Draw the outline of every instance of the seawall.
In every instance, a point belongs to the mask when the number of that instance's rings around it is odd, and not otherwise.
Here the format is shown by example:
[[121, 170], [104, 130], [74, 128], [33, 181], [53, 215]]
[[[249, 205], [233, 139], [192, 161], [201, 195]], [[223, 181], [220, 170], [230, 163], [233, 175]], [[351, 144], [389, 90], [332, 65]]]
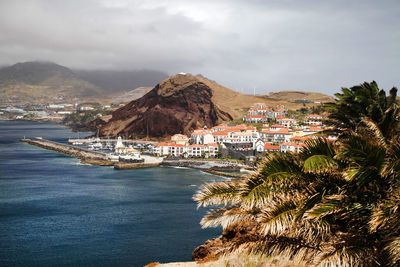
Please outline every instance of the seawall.
[[80, 159], [82, 163], [87, 164], [105, 166], [114, 166], [115, 169], [130, 169], [151, 167], [155, 167], [160, 165], [162, 161], [156, 162], [148, 160], [150, 162], [140, 163], [128, 163], [114, 162], [110, 160], [107, 154], [99, 152], [91, 151], [69, 145], [43, 139], [33, 139], [35, 140], [27, 139], [21, 139], [20, 141], [46, 149], [51, 150], [69, 155]]
[[87, 150], [56, 142], [48, 140], [42, 139], [33, 139], [35, 140], [27, 139], [21, 139], [20, 141], [46, 149], [47, 149], [59, 152], [76, 157], [83, 160], [97, 160], [104, 161], [108, 160], [108, 158], [106, 154]]

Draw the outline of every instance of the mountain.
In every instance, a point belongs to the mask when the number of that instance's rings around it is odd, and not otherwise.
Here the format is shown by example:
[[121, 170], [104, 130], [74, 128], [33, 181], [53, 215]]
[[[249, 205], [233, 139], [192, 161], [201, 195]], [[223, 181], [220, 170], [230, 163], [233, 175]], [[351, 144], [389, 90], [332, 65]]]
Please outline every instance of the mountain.
[[100, 129], [100, 134], [104, 136], [113, 136], [122, 135], [132, 137], [142, 137], [147, 135], [153, 137], [163, 137], [179, 133], [188, 134], [197, 128], [205, 126], [210, 127], [214, 126], [220, 123], [229, 121], [240, 116], [239, 110], [249, 106], [254, 103], [261, 100], [257, 97], [244, 95], [224, 87], [216, 83], [201, 77], [184, 74], [178, 74], [172, 76], [158, 84], [148, 93], [141, 98], [133, 101], [113, 112], [112, 118], [105, 126]]
[[72, 70], [66, 67], [50, 62], [35, 61], [31, 62], [18, 63], [11, 66], [0, 68], [0, 99], [17, 99], [23, 102], [38, 100], [42, 100], [46, 101], [52, 98], [57, 98], [61, 96], [65, 98], [72, 98], [76, 97], [81, 98], [100, 98], [117, 93], [126, 92], [142, 86], [149, 86], [153, 87], [156, 83], [166, 78], [168, 74], [158, 71], [149, 70], [131, 71], [115, 71], [111, 70], [93, 71]]
[[79, 97], [83, 97], [92, 96], [104, 93], [102, 89], [82, 79], [70, 69], [54, 63], [48, 62], [24, 62], [0, 69], [0, 97], [5, 98], [15, 98], [28, 100], [32, 100], [38, 98], [49, 98], [62, 96]]

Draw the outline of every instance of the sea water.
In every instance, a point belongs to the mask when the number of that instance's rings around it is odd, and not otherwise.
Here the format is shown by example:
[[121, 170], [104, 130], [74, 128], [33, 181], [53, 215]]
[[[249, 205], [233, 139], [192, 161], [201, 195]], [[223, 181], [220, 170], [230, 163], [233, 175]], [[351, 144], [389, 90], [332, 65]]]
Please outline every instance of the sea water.
[[77, 137], [77, 133], [72, 133], [68, 128], [48, 122], [4, 122], [0, 123], [0, 266], [142, 266], [151, 262], [189, 261], [194, 248], [208, 239], [218, 236], [221, 229], [201, 229], [199, 222], [206, 212], [204, 209], [197, 209], [192, 197], [202, 183], [216, 181], [220, 178], [196, 170], [163, 167], [128, 170], [115, 170], [111, 167], [83, 165], [76, 159], [66, 155], [18, 142], [23, 137], [31, 138], [39, 136], [53, 141], [66, 142], [69, 137]]

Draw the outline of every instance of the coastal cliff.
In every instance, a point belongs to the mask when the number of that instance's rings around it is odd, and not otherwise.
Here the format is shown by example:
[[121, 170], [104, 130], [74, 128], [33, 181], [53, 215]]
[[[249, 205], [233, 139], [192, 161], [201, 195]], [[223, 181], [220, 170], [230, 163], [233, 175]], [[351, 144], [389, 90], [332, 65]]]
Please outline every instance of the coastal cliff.
[[224, 122], [240, 117], [241, 113], [237, 110], [243, 109], [260, 100], [259, 98], [238, 93], [202, 77], [185, 74], [177, 74], [157, 84], [151, 91], [141, 98], [133, 101], [113, 112], [111, 120], [104, 126], [100, 130], [100, 135], [107, 136], [111, 136], [122, 135], [130, 137], [142, 137], [146, 136], [155, 137], [164, 137], [178, 133], [188, 134], [197, 128], [206, 126], [211, 127]]
[[232, 120], [232, 116], [218, 107], [212, 98], [214, 93], [212, 88], [201, 81], [201, 79], [193, 76], [185, 75], [175, 75], [155, 86], [151, 91], [141, 98], [131, 102], [116, 111], [112, 114], [112, 119], [105, 126], [100, 129], [100, 134], [112, 136], [118, 135], [133, 136], [141, 136], [162, 137], [179, 133], [187, 134], [199, 127], [207, 126], [211, 127], [219, 123]]

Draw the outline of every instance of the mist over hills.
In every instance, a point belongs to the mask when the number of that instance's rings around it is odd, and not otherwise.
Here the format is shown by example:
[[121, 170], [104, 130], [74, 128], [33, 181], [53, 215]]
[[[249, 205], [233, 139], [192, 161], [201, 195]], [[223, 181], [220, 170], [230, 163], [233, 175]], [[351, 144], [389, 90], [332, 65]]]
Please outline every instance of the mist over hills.
[[46, 98], [59, 96], [70, 97], [93, 97], [107, 95], [131, 90], [141, 86], [153, 86], [168, 76], [168, 74], [160, 71], [152, 70], [123, 71], [107, 70], [73, 70], [64, 66], [51, 62], [37, 61], [29, 62], [17, 63], [11, 66], [0, 68], [0, 97], [5, 99], [10, 98], [28, 99], [33, 98]]
[[120, 71], [110, 70], [74, 70], [74, 72], [78, 74], [80, 78], [89, 82], [103, 89], [108, 92], [118, 92], [130, 90], [139, 87], [145, 87], [149, 86], [151, 87], [155, 85], [159, 82], [165, 79], [169, 76], [167, 73], [159, 71], [153, 70]]

